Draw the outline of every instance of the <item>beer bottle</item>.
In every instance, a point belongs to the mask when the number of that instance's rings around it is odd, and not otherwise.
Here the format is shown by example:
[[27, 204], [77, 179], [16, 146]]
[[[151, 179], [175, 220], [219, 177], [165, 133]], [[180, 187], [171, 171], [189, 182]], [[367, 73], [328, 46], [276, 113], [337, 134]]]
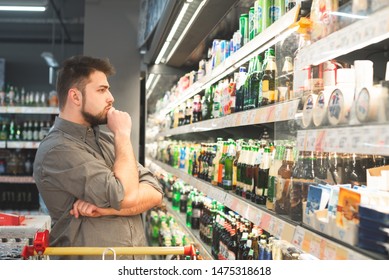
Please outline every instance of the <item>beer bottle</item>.
[[173, 189], [172, 206], [173, 210], [178, 211], [179, 211], [180, 207], [180, 203], [181, 189], [183, 185], [184, 184], [180, 181], [176, 181], [173, 185]]
[[243, 187], [244, 183], [244, 166], [246, 161], [247, 155], [247, 145], [244, 144], [246, 143], [242, 143], [242, 150], [241, 150], [237, 164], [237, 178], [236, 189], [235, 191], [238, 196], [242, 196]]
[[278, 139], [275, 143], [275, 149], [273, 150], [269, 172], [268, 187], [268, 194], [266, 204], [266, 208], [274, 211], [275, 194], [275, 190], [277, 182], [277, 176], [278, 171], [282, 164], [285, 148], [283, 141], [279, 140]]
[[225, 171], [225, 161], [227, 156], [228, 142], [229, 141], [224, 141], [223, 146], [223, 150], [222, 155], [219, 161], [217, 185], [220, 187], [223, 187], [223, 178]]
[[195, 196], [192, 202], [192, 214], [191, 225], [192, 229], [196, 229], [199, 230], [200, 228], [200, 220], [202, 212], [203, 207], [203, 203], [201, 197], [201, 195], [200, 194]]
[[343, 168], [342, 157], [341, 157], [335, 152], [333, 153], [329, 153], [328, 156], [328, 161], [327, 176], [326, 180], [330, 185], [342, 184], [344, 183], [343, 178]]
[[258, 107], [258, 103], [259, 99], [262, 99], [262, 94], [260, 85], [262, 78], [262, 58], [259, 54], [258, 56], [254, 57], [254, 62], [253, 71], [250, 77], [249, 83], [248, 94], [247, 106], [246, 110], [252, 109]]
[[293, 66], [292, 57], [286, 55], [282, 69], [282, 74], [279, 78], [278, 95], [279, 93], [279, 102], [283, 102], [288, 100], [292, 98], [293, 96]]
[[187, 211], [187, 203], [189, 190], [188, 186], [185, 186], [185, 185], [181, 188], [180, 195], [180, 205], [179, 209], [181, 213], [186, 213]]
[[197, 178], [199, 173], [198, 165], [197, 154], [196, 149], [193, 153], [192, 171], [192, 176]]
[[235, 72], [233, 76], [234, 77], [232, 81], [231, 81], [229, 85], [230, 101], [230, 113], [235, 113], [236, 111], [236, 91], [237, 83], [239, 75], [239, 73]]
[[261, 105], [263, 106], [266, 105], [275, 103], [277, 101], [278, 95], [276, 91], [275, 84], [275, 79], [277, 75], [277, 68], [275, 58], [274, 49], [269, 49], [265, 54], [265, 58], [263, 74], [261, 83], [262, 99]]
[[212, 170], [213, 170], [211, 183], [213, 186], [217, 186], [218, 184], [219, 163], [219, 162], [222, 155], [223, 147], [223, 142], [222, 138], [217, 138], [217, 148], [216, 155], [213, 160], [212, 163]]
[[237, 260], [238, 250], [237, 231], [235, 222], [232, 222], [231, 226], [232, 226], [228, 243], [227, 242], [228, 254], [228, 260]]
[[243, 111], [244, 98], [245, 88], [244, 89], [245, 82], [247, 78], [247, 72], [246, 67], [241, 66], [239, 69], [238, 79], [236, 83], [236, 99], [235, 110], [236, 112]]
[[246, 178], [245, 184], [243, 190], [242, 196], [248, 200], [251, 200], [252, 195], [256, 194], [253, 194], [254, 184], [254, 167], [255, 157], [258, 152], [258, 147], [257, 147], [252, 144], [252, 145], [249, 146], [249, 155], [245, 172], [245, 180]]
[[268, 180], [269, 176], [270, 160], [270, 149], [267, 145], [264, 150], [264, 155], [259, 169], [257, 190], [255, 198], [255, 203], [263, 205], [267, 204], [266, 203], [268, 191]]
[[214, 143], [210, 145], [210, 154], [208, 158], [208, 172], [207, 176], [206, 181], [211, 182], [213, 177], [214, 172], [214, 168], [213, 163], [214, 159], [216, 156], [217, 149], [217, 145], [218, 144]]
[[238, 163], [240, 155], [241, 149], [241, 144], [242, 140], [237, 140], [236, 143], [236, 154], [234, 158], [233, 165], [233, 171], [232, 188], [233, 192], [236, 192], [238, 177]]
[[235, 142], [232, 141], [228, 143], [228, 151], [225, 159], [224, 166], [224, 174], [222, 180], [223, 184], [223, 188], [226, 190], [232, 190], [233, 170], [233, 164], [236, 152], [236, 146]]
[[250, 198], [252, 202], [255, 202], [256, 194], [258, 186], [259, 174], [260, 165], [262, 161], [264, 152], [264, 146], [266, 146], [262, 144], [262, 141], [259, 141], [259, 144], [256, 146], [255, 153], [253, 156], [255, 157], [253, 165], [253, 169], [252, 173], [253, 177], [253, 185], [251, 198]]
[[194, 198], [196, 194], [197, 193], [193, 190], [191, 190], [188, 196], [187, 202], [186, 219], [186, 226], [190, 228], [191, 228], [192, 210], [192, 203]]
[[297, 221], [302, 221], [302, 214], [303, 192], [303, 188], [307, 186], [307, 180], [305, 180], [304, 171], [305, 166], [304, 164], [306, 160], [304, 151], [300, 151], [299, 154], [298, 159], [295, 164], [293, 169], [291, 181], [290, 192], [290, 212], [289, 214], [291, 219]]
[[288, 214], [289, 212], [290, 197], [289, 192], [290, 184], [290, 180], [292, 173], [294, 163], [293, 158], [293, 147], [289, 144], [285, 144], [285, 155], [281, 166], [278, 171], [277, 183], [276, 188], [275, 213], [280, 214]]

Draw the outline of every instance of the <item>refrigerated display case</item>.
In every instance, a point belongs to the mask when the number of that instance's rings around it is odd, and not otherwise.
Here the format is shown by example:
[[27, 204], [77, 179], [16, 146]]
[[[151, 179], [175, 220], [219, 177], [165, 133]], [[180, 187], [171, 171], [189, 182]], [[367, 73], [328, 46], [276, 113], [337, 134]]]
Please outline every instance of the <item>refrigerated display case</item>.
[[[170, 93], [160, 98], [159, 104], [147, 104], [151, 108], [158, 107], [157, 113], [152, 110], [147, 122], [147, 164], [154, 170], [162, 169], [174, 175], [262, 228], [276, 238], [288, 241], [303, 251], [321, 259], [388, 259], [388, 240], [383, 229], [387, 229], [388, 193], [382, 183], [370, 194], [379, 179], [368, 174], [366, 179], [350, 184], [351, 193], [359, 192], [361, 209], [375, 209], [381, 218], [372, 221], [373, 225], [365, 231], [366, 223], [361, 213], [349, 227], [340, 227], [335, 217], [328, 218], [328, 207], [319, 211], [309, 212], [306, 207], [313, 207], [312, 201], [306, 192], [302, 198], [300, 218], [296, 220], [285, 214], [280, 214], [264, 205], [258, 205], [231, 191], [194, 177], [188, 171], [160, 157], [160, 149], [172, 145], [195, 143], [216, 143], [216, 138], [251, 139], [260, 139], [267, 131], [274, 143], [285, 141], [294, 146], [294, 162], [297, 163], [300, 153], [302, 159], [318, 158], [332, 160], [334, 155], [354, 158], [365, 158], [378, 163], [364, 166], [363, 175], [371, 167], [388, 164], [387, 107], [388, 101], [385, 50], [388, 43], [389, 33], [387, 20], [389, 13], [388, 5], [382, 1], [363, 1], [368, 5], [363, 8], [355, 1], [335, 1], [338, 8], [327, 6], [332, 26], [309, 40], [313, 28], [322, 22], [316, 18], [306, 13], [306, 1], [296, 1], [297, 5], [210, 71], [196, 81], [191, 82], [190, 75], [186, 77], [184, 90], [177, 94], [177, 89], [183, 88], [181, 81], [174, 85]], [[230, 79], [242, 67], [249, 68], [250, 61], [270, 48], [274, 49], [278, 71], [276, 82], [277, 96], [286, 96], [269, 105], [218, 116], [211, 119], [180, 125], [175, 119], [178, 115], [181, 104], [186, 104], [195, 95], [205, 96], [209, 88], [226, 78]], [[354, 78], [348, 74], [358, 70], [358, 61], [372, 61], [374, 73], [370, 84], [356, 89], [356, 85], [345, 87], [342, 83], [350, 83]], [[293, 87], [285, 94], [285, 78], [290, 74], [290, 70], [283, 71], [285, 62], [289, 63], [291, 57], [293, 65]], [[326, 178], [313, 177], [305, 187], [311, 189], [309, 185], [344, 184], [352, 181], [329, 182]], [[238, 1], [230, 8], [236, 12], [247, 11], [256, 1]], [[383, 239], [372, 241], [366, 232]], [[340, 98], [346, 105], [329, 102]], [[221, 21], [231, 16], [231, 12], [225, 14]], [[333, 207], [342, 207], [341, 202], [336, 202]], [[344, 98], [338, 94], [342, 89]], [[215, 25], [212, 30], [222, 27]], [[318, 110], [314, 108], [324, 103]], [[182, 111], [189, 106], [183, 105]], [[311, 1], [316, 6], [318, 1]]]

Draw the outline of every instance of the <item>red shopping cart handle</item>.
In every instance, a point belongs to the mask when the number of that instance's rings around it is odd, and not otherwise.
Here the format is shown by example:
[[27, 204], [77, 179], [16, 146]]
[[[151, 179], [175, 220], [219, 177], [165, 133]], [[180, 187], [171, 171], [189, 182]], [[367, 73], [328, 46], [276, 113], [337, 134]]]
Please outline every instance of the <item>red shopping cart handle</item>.
[[[49, 247], [49, 231], [45, 230], [44, 232], [36, 232], [34, 240], [33, 245], [24, 247], [22, 252], [22, 256], [25, 260], [35, 255], [41, 255], [39, 256], [48, 255], [100, 255], [102, 251], [106, 250], [108, 248], [100, 247]], [[182, 247], [116, 247], [110, 248], [119, 254], [131, 255], [148, 254], [159, 254], [163, 255], [176, 254], [181, 254], [193, 257], [196, 255], [196, 251], [193, 245], [190, 245]]]

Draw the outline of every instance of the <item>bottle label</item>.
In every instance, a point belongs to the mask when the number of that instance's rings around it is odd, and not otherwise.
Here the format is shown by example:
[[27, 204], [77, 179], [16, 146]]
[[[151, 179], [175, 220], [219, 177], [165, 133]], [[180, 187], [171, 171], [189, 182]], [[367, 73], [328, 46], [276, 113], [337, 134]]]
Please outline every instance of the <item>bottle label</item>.
[[224, 186], [232, 186], [232, 181], [227, 179], [223, 179], [222, 182]]
[[200, 218], [201, 214], [201, 210], [196, 208], [193, 208], [192, 206], [192, 217], [195, 218]]

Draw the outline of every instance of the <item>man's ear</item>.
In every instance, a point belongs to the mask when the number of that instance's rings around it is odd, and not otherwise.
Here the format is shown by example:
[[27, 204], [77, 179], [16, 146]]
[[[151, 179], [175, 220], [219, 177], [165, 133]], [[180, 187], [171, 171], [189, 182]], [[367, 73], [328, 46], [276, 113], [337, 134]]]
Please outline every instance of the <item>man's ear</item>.
[[71, 102], [77, 105], [81, 105], [82, 98], [82, 94], [81, 93], [78, 89], [74, 88], [70, 88], [68, 92], [68, 100], [69, 98]]

